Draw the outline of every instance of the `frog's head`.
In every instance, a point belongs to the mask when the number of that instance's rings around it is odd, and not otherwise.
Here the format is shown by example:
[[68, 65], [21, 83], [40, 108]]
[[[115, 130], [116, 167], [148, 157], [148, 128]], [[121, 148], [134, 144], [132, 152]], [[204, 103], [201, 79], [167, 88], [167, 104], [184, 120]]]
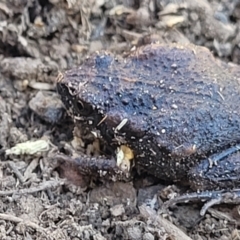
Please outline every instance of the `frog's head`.
[[119, 90], [115, 81], [119, 81], [118, 77], [111, 77], [124, 74], [118, 72], [120, 68], [115, 66], [118, 64], [118, 59], [114, 58], [111, 54], [99, 54], [97, 53], [90, 57], [78, 68], [67, 71], [64, 74], [60, 73], [57, 80], [57, 90], [65, 107], [72, 118], [77, 122], [84, 123], [84, 127], [88, 132], [92, 132], [97, 128], [101, 133], [104, 140], [117, 155], [117, 165], [122, 169], [129, 171], [130, 165], [128, 159], [133, 159], [133, 154], [131, 150], [124, 145], [125, 142], [116, 141], [115, 136], [117, 127], [116, 126], [121, 126], [122, 118], [124, 115], [118, 107], [116, 110], [116, 92]]
[[88, 122], [89, 125], [93, 125], [92, 120], [90, 120], [95, 118], [95, 122], [100, 118], [99, 113], [95, 112], [91, 105], [81, 100], [79, 100], [72, 90], [72, 89], [67, 86], [63, 84], [58, 84], [57, 86], [57, 90], [60, 95], [62, 101], [68, 113], [75, 121]]
[[[63, 74], [59, 74], [57, 81], [57, 90], [61, 97], [61, 99], [70, 115], [77, 120], [83, 120], [94, 127], [104, 118], [107, 113], [109, 117], [109, 111], [115, 110], [116, 102], [118, 97], [117, 95], [119, 91], [119, 78], [115, 76], [122, 76], [124, 72], [120, 72], [119, 62], [122, 62], [109, 53], [96, 53], [86, 59], [80, 67], [67, 71]], [[121, 111], [119, 108], [117, 112]]]

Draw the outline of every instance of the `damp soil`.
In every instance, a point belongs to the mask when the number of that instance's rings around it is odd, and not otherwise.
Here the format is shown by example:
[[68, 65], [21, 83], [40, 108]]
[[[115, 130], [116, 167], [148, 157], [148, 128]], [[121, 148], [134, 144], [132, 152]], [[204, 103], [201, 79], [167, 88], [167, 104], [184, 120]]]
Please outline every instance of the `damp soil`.
[[0, 181], [0, 239], [87, 239], [92, 240], [115, 239], [170, 239], [240, 239], [239, 230], [240, 217], [239, 206], [229, 205], [216, 206], [209, 209], [203, 218], [199, 214], [202, 203], [184, 204], [173, 207], [163, 212], [161, 208], [163, 196], [190, 191], [188, 187], [182, 189], [164, 182], [156, 184], [156, 179], [145, 175], [133, 182], [105, 181], [101, 183], [78, 174], [74, 165], [57, 161], [56, 155], [60, 152], [67, 154], [72, 151], [72, 144], [79, 147], [83, 144], [79, 138], [72, 142], [74, 125], [63, 106], [59, 97], [56, 93], [56, 80], [59, 73], [77, 66], [82, 63], [87, 56], [95, 51], [106, 50], [116, 54], [124, 55], [139, 46], [158, 41], [166, 44], [174, 42], [182, 44], [190, 43], [207, 47], [217, 58], [230, 64], [240, 64], [240, 2], [236, 0], [204, 0], [200, 1], [186, 0], [173, 1], [169, 0], [64, 0], [1, 0], [0, 5]]

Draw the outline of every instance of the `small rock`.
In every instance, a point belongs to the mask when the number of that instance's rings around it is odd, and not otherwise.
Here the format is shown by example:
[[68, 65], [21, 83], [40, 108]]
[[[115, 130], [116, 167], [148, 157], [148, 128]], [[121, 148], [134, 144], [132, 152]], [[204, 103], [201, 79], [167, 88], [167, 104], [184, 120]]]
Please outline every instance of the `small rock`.
[[136, 206], [136, 190], [130, 182], [125, 182], [127, 183], [121, 182], [114, 182], [107, 184], [107, 186], [102, 186], [95, 188], [91, 191], [89, 199], [93, 203], [108, 204], [106, 205], [112, 206], [116, 205], [121, 204], [129, 206]]
[[131, 227], [128, 227], [127, 230], [128, 235], [128, 239], [134, 240], [138, 240], [142, 239], [142, 232], [140, 228], [138, 227], [140, 226], [135, 226]]
[[61, 118], [64, 110], [61, 101], [56, 93], [48, 91], [40, 91], [30, 100], [29, 105], [30, 109], [34, 112], [41, 118], [46, 121], [51, 123], [58, 122]]
[[143, 205], [141, 204], [145, 204], [147, 205], [153, 209], [157, 209], [158, 207], [158, 202], [156, 198], [157, 193], [164, 188], [163, 187], [163, 186], [159, 184], [157, 185], [156, 185], [144, 188], [140, 188], [138, 192], [138, 198], [137, 196], [138, 202], [138, 206]]
[[154, 240], [155, 239], [153, 235], [150, 233], [144, 233], [143, 236], [143, 238], [141, 239], [146, 240]]
[[102, 226], [104, 226], [109, 227], [111, 224], [109, 219], [105, 219], [107, 220], [102, 221]]
[[123, 204], [120, 204], [116, 205], [111, 208], [110, 207], [110, 211], [112, 215], [112, 216], [117, 217], [122, 215], [126, 212], [125, 211]]
[[10, 76], [14, 79], [23, 80], [27, 79], [28, 81], [34, 80], [36, 81], [41, 80], [41, 82], [52, 82], [53, 77], [55, 78], [57, 76], [51, 76], [50, 78], [51, 73], [53, 73], [57, 72], [58, 68], [58, 67], [55, 62], [51, 61], [52, 60], [43, 61], [39, 59], [28, 58], [24, 57], [8, 57], [10, 58], [5, 58], [0, 62], [0, 66], [1, 70], [4, 74], [5, 75]]
[[93, 240], [106, 240], [105, 236], [104, 238], [100, 233], [97, 233], [97, 234], [93, 236]]

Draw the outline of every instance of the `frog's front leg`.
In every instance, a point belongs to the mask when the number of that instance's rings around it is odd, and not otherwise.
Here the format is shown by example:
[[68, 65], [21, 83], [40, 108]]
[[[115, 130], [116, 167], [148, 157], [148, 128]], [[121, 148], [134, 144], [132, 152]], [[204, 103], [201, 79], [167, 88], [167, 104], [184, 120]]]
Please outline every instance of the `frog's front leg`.
[[93, 157], [85, 155], [80, 156], [77, 158], [69, 156], [63, 154], [59, 154], [54, 157], [58, 160], [59, 165], [62, 165], [65, 171], [68, 171], [67, 167], [68, 168], [74, 168], [76, 172], [80, 176], [87, 176], [90, 178], [95, 179], [110, 180], [114, 181], [121, 180], [130, 181], [131, 177], [129, 169], [125, 167], [125, 162], [129, 162], [124, 158], [121, 160], [122, 164], [119, 164], [114, 158], [110, 159], [103, 156]]
[[[215, 154], [206, 159], [202, 161], [196, 166], [192, 168], [189, 172], [189, 179], [192, 190], [193, 189], [198, 191], [193, 193], [183, 195], [170, 200], [165, 203], [165, 208], [175, 204], [180, 203], [191, 201], [206, 201], [200, 213], [201, 215], [205, 214], [208, 208], [214, 205], [223, 203], [240, 204], [240, 146], [239, 144], [224, 151], [219, 154]], [[199, 192], [200, 189], [203, 192]]]

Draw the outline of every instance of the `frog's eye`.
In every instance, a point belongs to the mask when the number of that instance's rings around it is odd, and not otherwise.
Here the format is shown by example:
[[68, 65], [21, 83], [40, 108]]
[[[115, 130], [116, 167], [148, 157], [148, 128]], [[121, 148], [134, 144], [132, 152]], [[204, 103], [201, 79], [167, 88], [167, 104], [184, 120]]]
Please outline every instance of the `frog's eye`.
[[76, 100], [74, 106], [78, 113], [82, 116], [89, 116], [92, 112], [92, 108], [89, 104], [82, 102], [78, 100], [77, 102]]
[[78, 111], [82, 111], [84, 107], [84, 104], [82, 102], [78, 101], [77, 100], [75, 106]]

